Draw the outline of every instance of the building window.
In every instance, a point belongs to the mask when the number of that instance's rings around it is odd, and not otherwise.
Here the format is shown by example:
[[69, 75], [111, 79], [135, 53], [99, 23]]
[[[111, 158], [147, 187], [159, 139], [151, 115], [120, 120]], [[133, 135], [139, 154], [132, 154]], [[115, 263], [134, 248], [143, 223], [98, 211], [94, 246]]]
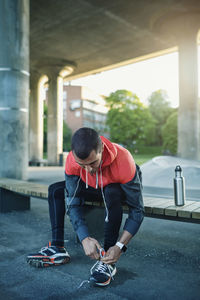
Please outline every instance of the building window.
[[88, 120], [83, 120], [83, 126], [93, 128], [95, 127], [95, 123]]
[[91, 120], [94, 120], [94, 112], [93, 111], [85, 110], [84, 108], [83, 113], [83, 117]]
[[84, 109], [83, 112], [83, 117], [87, 119], [99, 122], [105, 122], [106, 120], [106, 115], [104, 114], [98, 113], [93, 111], [87, 110]]
[[80, 111], [75, 111], [75, 115], [76, 117], [80, 117], [81, 113], [80, 115]]
[[75, 100], [71, 100], [70, 103], [70, 110], [75, 111], [73, 110], [77, 110], [76, 109], [81, 107], [81, 100], [77, 100], [79, 99]]

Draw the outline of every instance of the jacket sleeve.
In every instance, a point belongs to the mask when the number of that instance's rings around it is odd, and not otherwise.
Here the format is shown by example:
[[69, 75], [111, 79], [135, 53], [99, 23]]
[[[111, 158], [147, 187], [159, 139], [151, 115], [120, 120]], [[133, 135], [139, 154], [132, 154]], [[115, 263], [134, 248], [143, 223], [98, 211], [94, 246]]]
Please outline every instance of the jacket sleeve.
[[80, 177], [75, 175], [67, 175], [65, 172], [66, 192], [65, 198], [66, 206], [66, 212], [69, 216], [73, 227], [78, 236], [79, 240], [81, 241], [85, 238], [89, 236], [88, 228], [85, 221], [84, 216], [83, 210], [84, 200], [82, 196], [81, 198], [81, 188], [82, 182]]
[[136, 165], [136, 172], [134, 178], [130, 181], [121, 185], [121, 187], [125, 194], [126, 203], [129, 207], [129, 211], [128, 218], [127, 218], [123, 229], [127, 231], [133, 235], [134, 236], [137, 232], [143, 220], [144, 216], [144, 208], [142, 192], [142, 175], [139, 166]]

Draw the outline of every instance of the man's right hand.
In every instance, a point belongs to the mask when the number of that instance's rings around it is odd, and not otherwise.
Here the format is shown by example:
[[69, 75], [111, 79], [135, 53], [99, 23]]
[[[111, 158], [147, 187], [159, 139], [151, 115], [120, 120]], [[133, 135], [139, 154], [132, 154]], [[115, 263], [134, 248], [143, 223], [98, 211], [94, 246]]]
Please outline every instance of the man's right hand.
[[82, 239], [82, 243], [84, 250], [85, 254], [91, 258], [92, 259], [99, 259], [100, 257], [99, 251], [97, 251], [97, 249], [100, 250], [102, 248], [98, 241], [96, 239], [89, 237], [88, 237], [83, 240]]

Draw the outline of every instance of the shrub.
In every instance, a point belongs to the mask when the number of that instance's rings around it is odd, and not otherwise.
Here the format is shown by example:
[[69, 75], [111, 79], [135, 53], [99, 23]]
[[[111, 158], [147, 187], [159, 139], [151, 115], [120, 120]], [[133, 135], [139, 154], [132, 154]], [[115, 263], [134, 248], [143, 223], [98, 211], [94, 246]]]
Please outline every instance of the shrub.
[[164, 153], [167, 153], [176, 155], [177, 153], [177, 128], [178, 114], [177, 112], [173, 112], [168, 118], [165, 125], [162, 128], [163, 149]]

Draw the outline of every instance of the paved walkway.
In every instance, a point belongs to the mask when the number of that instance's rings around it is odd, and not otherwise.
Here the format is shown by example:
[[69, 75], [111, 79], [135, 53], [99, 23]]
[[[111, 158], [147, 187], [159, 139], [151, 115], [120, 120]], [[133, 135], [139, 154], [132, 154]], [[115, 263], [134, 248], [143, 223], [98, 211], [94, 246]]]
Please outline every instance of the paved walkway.
[[85, 257], [81, 246], [76, 241], [70, 224], [66, 219], [65, 242], [66, 246], [72, 257], [70, 264], [46, 269], [36, 269], [26, 264], [26, 254], [37, 250], [46, 244], [51, 237], [47, 201], [33, 199], [30, 212], [14, 212], [0, 215], [0, 300], [33, 300], [90, 299], [111, 299], [115, 300], [132, 299], [142, 300], [149, 299], [166, 299], [195, 300], [199, 299], [200, 283], [200, 225], [154, 219], [145, 218], [140, 231], [130, 244], [127, 253], [122, 256], [117, 266], [118, 271], [112, 284], [104, 289], [89, 287], [87, 284], [77, 291], [79, 284], [89, 276], [89, 270], [93, 263], [89, 258]]
[[[118, 271], [113, 282], [107, 288], [96, 288], [85, 285], [79, 290], [77, 288], [83, 280], [88, 279], [90, 267], [95, 263], [85, 256], [81, 246], [77, 243], [70, 223], [67, 217], [65, 223], [65, 244], [72, 258], [69, 264], [58, 267], [53, 267], [46, 269], [36, 269], [26, 264], [26, 254], [36, 251], [51, 239], [51, 235], [47, 201], [38, 199], [31, 199], [31, 211], [21, 212], [13, 212], [0, 215], [0, 300], [32, 300], [95, 299], [110, 299], [117, 300], [130, 299], [143, 300], [166, 299], [195, 300], [199, 299], [200, 291], [200, 225], [194, 224], [147, 218], [143, 222], [139, 232], [131, 242], [126, 253], [122, 255], [117, 265]], [[36, 181], [48, 184], [58, 180], [63, 180], [63, 168], [53, 168], [29, 169], [29, 180]]]

